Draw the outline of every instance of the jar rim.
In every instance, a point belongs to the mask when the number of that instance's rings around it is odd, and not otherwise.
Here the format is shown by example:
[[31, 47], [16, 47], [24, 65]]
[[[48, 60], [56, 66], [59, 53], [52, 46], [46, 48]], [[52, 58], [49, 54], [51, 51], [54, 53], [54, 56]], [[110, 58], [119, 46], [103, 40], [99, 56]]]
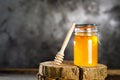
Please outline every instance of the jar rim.
[[87, 26], [98, 26], [98, 24], [76, 24], [75, 27]]
[[98, 24], [76, 24], [75, 27], [75, 32], [98, 32], [97, 25]]

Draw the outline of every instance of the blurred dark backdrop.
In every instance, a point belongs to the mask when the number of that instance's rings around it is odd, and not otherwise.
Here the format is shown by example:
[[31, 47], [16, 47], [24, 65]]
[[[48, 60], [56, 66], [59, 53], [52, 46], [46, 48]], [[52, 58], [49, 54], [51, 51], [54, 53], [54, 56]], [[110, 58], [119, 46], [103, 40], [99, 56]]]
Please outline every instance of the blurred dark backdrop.
[[[25, 68], [29, 68], [34, 67], [38, 68], [40, 62], [49, 60], [53, 60], [56, 54], [59, 50], [61, 46], [65, 36], [72, 22], [81, 23], [96, 23], [101, 25], [97, 27], [99, 28], [99, 31], [100, 42], [99, 49], [99, 63], [105, 64], [110, 68], [120, 68], [120, 1], [118, 0], [0, 0], [0, 68], [6, 67], [7, 68], [13, 67]], [[65, 59], [68, 60], [73, 60], [73, 50], [72, 39], [71, 39], [65, 52]]]

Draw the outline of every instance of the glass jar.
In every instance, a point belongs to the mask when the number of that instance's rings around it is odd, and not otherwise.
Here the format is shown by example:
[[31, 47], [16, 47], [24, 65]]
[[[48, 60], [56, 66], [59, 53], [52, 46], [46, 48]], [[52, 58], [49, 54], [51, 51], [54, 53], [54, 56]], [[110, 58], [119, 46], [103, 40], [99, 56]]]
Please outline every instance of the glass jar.
[[76, 24], [75, 28], [74, 41], [74, 64], [78, 66], [89, 66], [87, 67], [92, 66], [96, 66], [98, 63], [98, 38], [97, 34], [98, 30], [97, 29], [97, 25], [95, 24]]

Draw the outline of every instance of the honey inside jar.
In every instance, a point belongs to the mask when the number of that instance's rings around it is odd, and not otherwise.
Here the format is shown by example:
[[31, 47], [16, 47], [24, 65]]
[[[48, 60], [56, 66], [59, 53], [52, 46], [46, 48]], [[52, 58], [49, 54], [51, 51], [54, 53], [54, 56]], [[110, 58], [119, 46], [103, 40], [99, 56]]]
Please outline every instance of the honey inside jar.
[[96, 26], [92, 25], [84, 24], [86, 25], [80, 25], [76, 26], [75, 30], [74, 41], [74, 64], [78, 66], [96, 66], [98, 62], [98, 42], [97, 31]]

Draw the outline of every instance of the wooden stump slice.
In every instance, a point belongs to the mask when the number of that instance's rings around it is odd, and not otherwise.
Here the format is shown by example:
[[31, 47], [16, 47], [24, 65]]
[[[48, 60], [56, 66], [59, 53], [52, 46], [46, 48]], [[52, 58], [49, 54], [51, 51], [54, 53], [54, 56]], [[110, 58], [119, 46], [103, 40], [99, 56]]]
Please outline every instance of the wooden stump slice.
[[80, 69], [79, 68], [80, 72], [79, 70], [80, 74], [80, 79], [85, 80], [104, 80], [107, 76], [107, 67], [106, 66], [102, 64], [98, 64], [97, 66], [93, 67], [79, 67]]
[[44, 62], [40, 63], [39, 70], [39, 76], [38, 80], [104, 80], [107, 75], [107, 67], [105, 65], [99, 64], [97, 66], [93, 67], [79, 67], [74, 65], [72, 61], [65, 61], [60, 65], [55, 65], [53, 61], [46, 61], [48, 62]]
[[79, 80], [79, 68], [77, 66], [73, 65], [73, 62], [71, 61], [65, 61], [60, 65], [56, 65], [52, 62], [54, 61], [50, 61], [46, 62], [40, 63], [39, 72], [40, 75], [43, 76], [51, 78], [56, 78], [54, 79], [59, 78], [70, 79]]

